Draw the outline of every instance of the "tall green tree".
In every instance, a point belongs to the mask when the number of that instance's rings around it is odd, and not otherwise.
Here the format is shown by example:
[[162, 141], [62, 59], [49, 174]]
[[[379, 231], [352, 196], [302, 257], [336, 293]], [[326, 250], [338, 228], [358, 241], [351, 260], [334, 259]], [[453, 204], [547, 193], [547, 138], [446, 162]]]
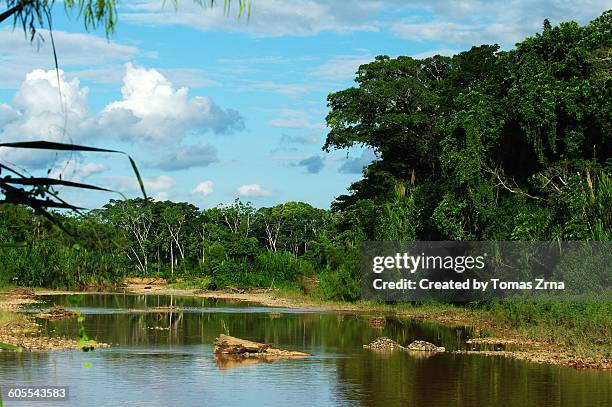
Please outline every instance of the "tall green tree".
[[[363, 200], [370, 200], [381, 207], [379, 223], [399, 222], [396, 192], [398, 187], [407, 188], [405, 195], [414, 207], [415, 219], [403, 226], [400, 235], [424, 239], [599, 239], [610, 236], [610, 212], [599, 208], [612, 206], [607, 189], [612, 163], [610, 55], [612, 42], [612, 12], [607, 12], [584, 27], [570, 21], [553, 28], [546, 20], [543, 32], [518, 43], [515, 49], [502, 53], [496, 45], [481, 45], [451, 57], [437, 56], [425, 59], [377, 57], [375, 61], [360, 67], [356, 77], [357, 86], [329, 95], [327, 123], [331, 129], [323, 149], [339, 149], [360, 145], [374, 149], [379, 158], [364, 170], [364, 178], [351, 185], [349, 195], [340, 196], [332, 206], [337, 210], [349, 210]], [[377, 237], [374, 231], [367, 238]]]

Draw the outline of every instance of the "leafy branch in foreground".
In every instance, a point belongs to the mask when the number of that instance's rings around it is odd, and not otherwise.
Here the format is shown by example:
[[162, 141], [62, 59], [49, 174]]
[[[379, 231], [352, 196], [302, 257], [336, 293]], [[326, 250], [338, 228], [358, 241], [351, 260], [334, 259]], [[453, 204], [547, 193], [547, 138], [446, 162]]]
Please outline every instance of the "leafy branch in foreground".
[[[14, 26], [20, 25], [24, 32], [29, 32], [32, 40], [36, 34], [37, 29], [44, 28], [45, 21], [50, 24], [49, 17], [56, 0], [0, 0], [0, 4], [5, 2], [6, 10], [0, 14], [0, 23], [12, 17]], [[107, 36], [114, 33], [118, 19], [117, 7], [120, 3], [116, 0], [63, 0], [66, 14], [76, 13], [78, 17], [83, 19], [84, 26], [88, 31], [99, 27], [103, 27]], [[252, 0], [224, 0], [224, 14], [229, 15], [232, 9], [232, 4], [236, 3], [238, 7], [237, 14], [238, 19], [245, 14], [250, 17], [252, 6]], [[203, 7], [213, 7], [220, 1], [212, 0], [194, 0], [195, 3]], [[179, 0], [172, 0], [175, 9], [179, 8]], [[166, 5], [166, 0], [161, 3]]]
[[[67, 209], [79, 212], [81, 208], [68, 203], [59, 197], [58, 193], [52, 188], [57, 185], [109, 192], [118, 192], [109, 189], [93, 185], [52, 178], [29, 177], [4, 164], [0, 163], [0, 176], [3, 171], [10, 173], [0, 178], [0, 190], [4, 195], [4, 199], [0, 203], [19, 204], [26, 205], [33, 209], [36, 213], [46, 218], [56, 225], [66, 233], [71, 234], [47, 209], [52, 208]], [[0, 143], [0, 147], [26, 149], [37, 149], [59, 151], [84, 152], [101, 152], [122, 154], [128, 157], [144, 198], [148, 199], [142, 178], [133, 158], [126, 153], [121, 151], [69, 144], [43, 141], [32, 141], [30, 142], [18, 142]], [[32, 186], [27, 191], [24, 186]], [[18, 185], [24, 187], [17, 187], [13, 185]]]

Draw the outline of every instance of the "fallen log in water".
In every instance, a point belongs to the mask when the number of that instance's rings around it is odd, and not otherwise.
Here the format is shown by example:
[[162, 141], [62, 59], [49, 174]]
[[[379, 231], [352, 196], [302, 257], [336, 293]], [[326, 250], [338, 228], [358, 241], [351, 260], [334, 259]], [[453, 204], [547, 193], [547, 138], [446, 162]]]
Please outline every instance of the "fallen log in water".
[[268, 344], [255, 342], [221, 334], [215, 341], [215, 347], [214, 352], [218, 355], [240, 357], [252, 357], [273, 359], [294, 358], [313, 356], [312, 354], [302, 352], [279, 349], [275, 348]]

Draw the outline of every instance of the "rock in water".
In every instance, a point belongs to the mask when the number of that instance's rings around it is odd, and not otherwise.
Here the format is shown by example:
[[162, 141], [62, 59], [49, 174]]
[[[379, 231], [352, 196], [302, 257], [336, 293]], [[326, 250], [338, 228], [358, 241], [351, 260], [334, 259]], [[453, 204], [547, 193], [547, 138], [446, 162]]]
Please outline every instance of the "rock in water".
[[215, 354], [227, 356], [249, 357], [278, 358], [292, 358], [313, 356], [311, 354], [302, 352], [279, 349], [275, 348], [268, 344], [260, 343], [241, 339], [226, 335], [221, 334], [215, 341]]
[[49, 312], [36, 314], [34, 316], [39, 318], [51, 320], [58, 320], [66, 318], [71, 318], [77, 316], [75, 312], [68, 310], [58, 306], [55, 306], [48, 311]]
[[413, 341], [412, 343], [408, 345], [407, 350], [413, 351], [428, 352], [445, 352], [445, 348], [443, 347], [438, 347], [435, 345], [431, 343], [424, 341]]
[[405, 348], [395, 341], [387, 337], [379, 337], [367, 345], [363, 345], [363, 348], [373, 350], [389, 350], [393, 351], [398, 350], [405, 350]]
[[431, 343], [424, 341], [415, 341], [406, 347], [401, 345], [395, 341], [387, 337], [379, 337], [367, 345], [363, 345], [363, 348], [367, 349], [374, 350], [397, 351], [395, 350], [404, 351], [429, 352], [442, 352], [446, 351], [444, 347], [438, 347]]

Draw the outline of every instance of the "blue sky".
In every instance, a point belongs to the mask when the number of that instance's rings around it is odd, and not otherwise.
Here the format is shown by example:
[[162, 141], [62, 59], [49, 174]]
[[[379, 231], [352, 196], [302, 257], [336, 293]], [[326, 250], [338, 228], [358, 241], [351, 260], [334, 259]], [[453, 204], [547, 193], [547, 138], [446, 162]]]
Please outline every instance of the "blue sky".
[[[31, 43], [8, 24], [0, 28], [0, 139], [10, 141], [45, 139], [125, 150], [138, 161], [150, 194], [161, 200], [189, 201], [204, 209], [239, 197], [259, 207], [298, 199], [325, 209], [353, 181], [361, 177], [361, 167], [375, 157], [371, 151], [356, 149], [326, 153], [321, 150], [325, 137], [326, 95], [353, 85], [356, 68], [380, 54], [422, 57], [438, 54], [450, 55], [476, 44], [497, 43], [507, 50], [524, 37], [540, 30], [544, 17], [555, 23], [571, 19], [586, 23], [611, 7], [611, 1], [473, 0], [447, 1], [355, 0], [332, 1], [314, 0], [254, 0], [250, 20], [224, 16], [221, 7], [209, 11], [186, 0], [181, 2], [178, 11], [159, 0], [121, 1], [118, 30], [107, 40], [102, 32], [85, 32], [80, 21], [66, 17], [60, 4], [54, 16], [54, 35], [62, 74], [60, 79], [61, 103], [52, 59], [49, 32], [40, 31], [44, 40]], [[0, 148], [0, 157], [39, 175], [48, 171], [64, 178], [107, 186], [134, 197], [138, 192], [126, 158], [97, 154], [59, 156], [40, 153], [19, 153]], [[117, 196], [62, 190], [65, 197], [86, 207], [96, 207]]]

